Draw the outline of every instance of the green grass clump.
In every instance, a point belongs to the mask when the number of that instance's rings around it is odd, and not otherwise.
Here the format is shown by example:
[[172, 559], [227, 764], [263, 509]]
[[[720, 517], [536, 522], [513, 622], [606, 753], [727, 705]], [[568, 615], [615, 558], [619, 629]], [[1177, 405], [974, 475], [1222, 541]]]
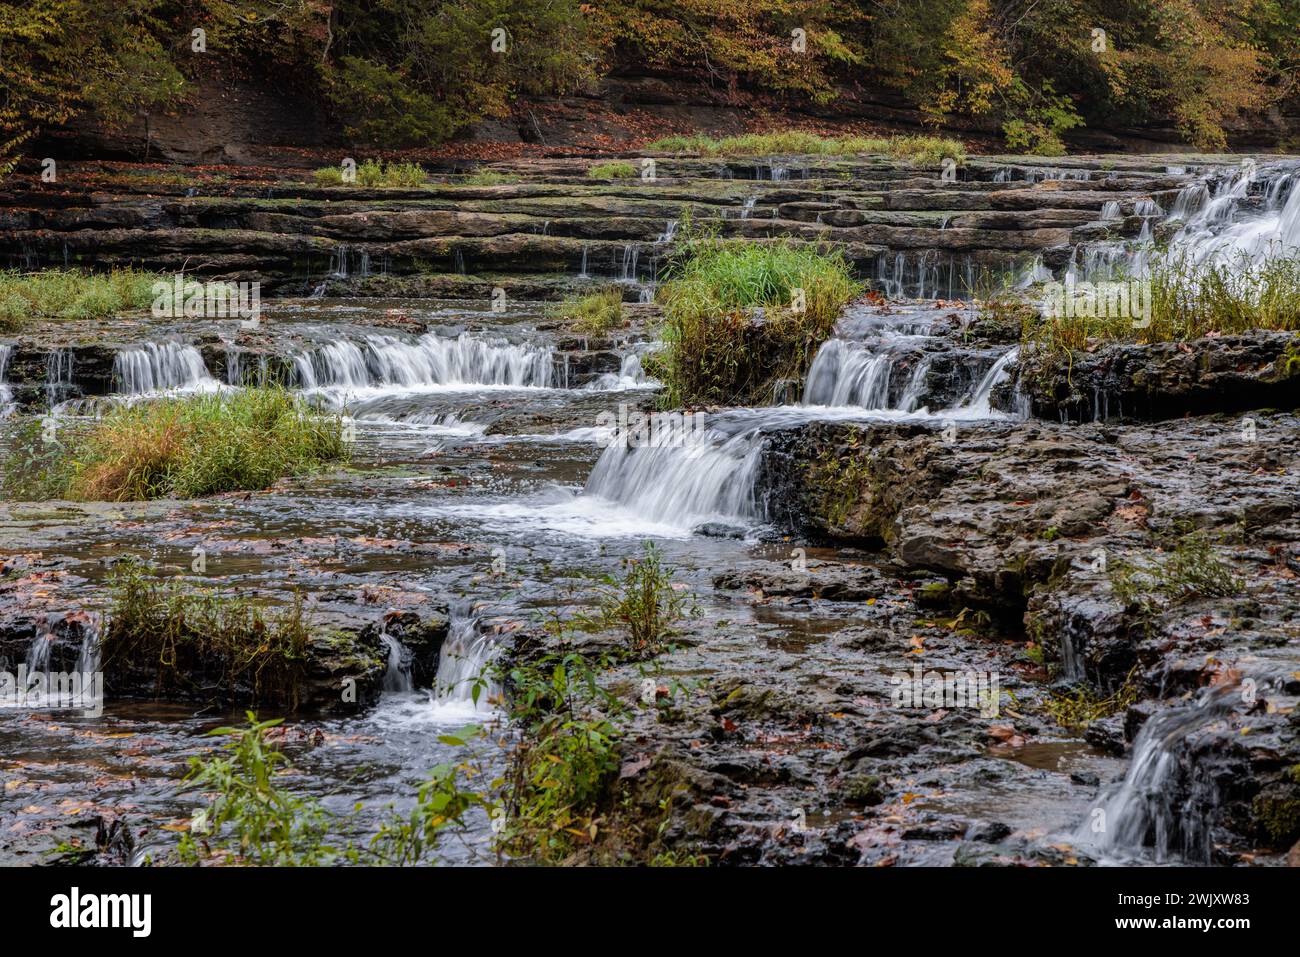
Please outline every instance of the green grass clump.
[[61, 498], [89, 501], [133, 501], [166, 497], [189, 498], [229, 491], [265, 489], [280, 479], [348, 458], [341, 415], [317, 413], [285, 389], [275, 386], [117, 406], [87, 428], [59, 428], [51, 442], [41, 442], [39, 423], [24, 430], [26, 457], [13, 472], [35, 478], [35, 486], [25, 489], [7, 485], [6, 492], [16, 497]]
[[1060, 727], [1080, 733], [1094, 722], [1123, 712], [1136, 703], [1140, 695], [1140, 683], [1138, 677], [1138, 668], [1135, 666], [1118, 689], [1111, 694], [1103, 696], [1085, 685], [1070, 692], [1053, 692], [1043, 706]]
[[1146, 316], [1052, 316], [1029, 310], [1022, 325], [1022, 340], [1029, 347], [1069, 353], [1100, 342], [1180, 342], [1212, 335], [1242, 334], [1256, 329], [1300, 332], [1300, 258], [1274, 254], [1257, 263], [1243, 257], [1238, 261], [1195, 263], [1184, 257], [1167, 256], [1156, 260], [1149, 269], [1149, 324]]
[[0, 271], [0, 330], [18, 329], [32, 319], [57, 319], [80, 320], [104, 318], [126, 310], [147, 307], [154, 301], [153, 284], [160, 281], [172, 282], [171, 276], [127, 268], [104, 273], [93, 273], [79, 269], [35, 272]]
[[312, 175], [315, 184], [325, 186], [337, 186], [348, 185], [366, 187], [415, 187], [425, 185], [428, 181], [428, 174], [416, 163], [385, 163], [375, 160], [366, 160], [357, 167], [353, 180], [348, 182], [341, 167], [327, 167], [315, 170]]
[[623, 325], [623, 303], [621, 290], [610, 288], [566, 300], [553, 308], [552, 315], [570, 324], [572, 330], [579, 335], [592, 336], [604, 336]]
[[457, 181], [458, 185], [481, 186], [491, 186], [516, 183], [521, 181], [520, 175], [503, 173], [489, 169], [482, 169], [466, 175]]
[[695, 153], [705, 156], [836, 155], [877, 154], [904, 160], [919, 165], [936, 165], [948, 157], [960, 165], [965, 159], [965, 147], [956, 139], [929, 136], [863, 137], [824, 137], [801, 131], [782, 131], [715, 138], [699, 134], [663, 138], [647, 144], [647, 149], [675, 153]]
[[155, 677], [159, 693], [172, 690], [205, 692], [215, 679], [224, 698], [296, 707], [311, 634], [300, 597], [286, 608], [271, 612], [241, 597], [226, 596], [209, 589], [195, 588], [180, 578], [160, 576], [152, 567], [134, 559], [120, 563], [110, 581], [111, 606], [102, 640], [103, 666], [110, 675], [133, 671]]
[[587, 172], [588, 178], [609, 180], [634, 178], [638, 175], [636, 168], [631, 162], [616, 161], [596, 164], [590, 167]]
[[[773, 385], [780, 379], [801, 380], [818, 346], [828, 337], [842, 308], [862, 291], [843, 255], [788, 241], [761, 243], [705, 239], [688, 241], [686, 258], [673, 266], [658, 298], [664, 309], [666, 347], [659, 367], [667, 387], [665, 402], [670, 406], [713, 404], [756, 404], [771, 401]], [[763, 308], [762, 322], [755, 321], [754, 308]], [[802, 291], [802, 312], [797, 307], [797, 291]]]

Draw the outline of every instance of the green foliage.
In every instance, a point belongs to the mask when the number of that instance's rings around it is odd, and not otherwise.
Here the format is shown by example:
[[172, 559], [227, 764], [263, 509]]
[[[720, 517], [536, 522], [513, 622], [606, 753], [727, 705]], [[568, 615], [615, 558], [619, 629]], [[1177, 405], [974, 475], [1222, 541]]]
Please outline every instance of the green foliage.
[[363, 161], [356, 169], [354, 178], [350, 182], [346, 180], [341, 167], [327, 167], [315, 170], [312, 175], [318, 185], [327, 186], [348, 185], [371, 188], [378, 187], [400, 187], [411, 188], [425, 185], [428, 181], [428, 174], [416, 163], [386, 163], [372, 159]]
[[1045, 708], [1059, 726], [1081, 734], [1093, 722], [1125, 711], [1139, 700], [1140, 692], [1139, 669], [1135, 666], [1129, 673], [1122, 685], [1110, 695], [1103, 696], [1086, 686], [1081, 686], [1070, 692], [1053, 692], [1045, 702]]
[[154, 301], [153, 284], [159, 281], [171, 282], [172, 277], [128, 268], [112, 270], [108, 273], [93, 273], [81, 270], [54, 270], [26, 273], [9, 270], [0, 272], [0, 331], [18, 329], [35, 319], [84, 320], [106, 318], [127, 310], [147, 307]]
[[998, 300], [1004, 305], [989, 304], [990, 309], [1002, 309], [1007, 316], [1018, 314], [1022, 321], [1022, 342], [1026, 347], [1068, 354], [1088, 348], [1098, 342], [1133, 341], [1143, 343], [1186, 341], [1212, 334], [1225, 335], [1245, 333], [1257, 329], [1300, 331], [1300, 259], [1275, 254], [1257, 263], [1243, 257], [1234, 262], [1194, 262], [1187, 258], [1168, 255], [1154, 258], [1148, 273], [1150, 318], [1131, 315], [1045, 315], [1036, 310], [1008, 305], [1009, 299]]
[[572, 331], [580, 335], [597, 337], [606, 335], [623, 325], [623, 306], [621, 289], [609, 288], [603, 290], [568, 299], [553, 308], [552, 315], [570, 324]]
[[648, 150], [678, 153], [694, 153], [706, 156], [826, 155], [845, 156], [864, 154], [889, 156], [921, 165], [937, 165], [945, 159], [952, 159], [960, 166], [965, 160], [965, 147], [959, 140], [933, 136], [859, 137], [828, 138], [798, 130], [750, 134], [720, 138], [714, 138], [701, 134], [661, 138], [646, 145]]
[[629, 179], [637, 178], [637, 169], [633, 164], [623, 161], [614, 161], [596, 164], [590, 167], [586, 173], [589, 178], [606, 180]]
[[1179, 534], [1172, 548], [1161, 558], [1152, 557], [1151, 561], [1139, 565], [1122, 559], [1110, 561], [1108, 572], [1115, 597], [1128, 608], [1136, 608], [1146, 618], [1153, 616], [1164, 605], [1171, 605], [1193, 598], [1231, 597], [1240, 594], [1246, 585], [1234, 574], [1230, 565], [1217, 556], [1214, 542], [1204, 529], [1184, 529]]
[[672, 570], [663, 566], [661, 551], [652, 543], [646, 543], [642, 558], [622, 560], [623, 572], [622, 577], [606, 576], [599, 600], [601, 623], [606, 627], [618, 629], [623, 634], [628, 652], [635, 657], [647, 657], [659, 652], [674, 633], [675, 626], [692, 611], [690, 596], [674, 585]]
[[66, 497], [79, 500], [131, 501], [165, 497], [190, 498], [230, 491], [266, 489], [284, 476], [297, 475], [348, 458], [341, 415], [313, 411], [301, 398], [280, 387], [270, 386], [116, 406], [82, 435], [71, 435], [55, 448], [71, 465], [54, 471], [67, 475]]
[[[418, 792], [415, 806], [405, 817], [393, 813], [365, 847], [343, 839], [343, 831], [355, 825], [352, 818], [333, 815], [313, 799], [300, 797], [275, 781], [290, 768], [287, 758], [267, 742], [267, 733], [281, 724], [281, 719], [260, 721], [249, 711], [247, 726], [218, 728], [209, 734], [233, 738], [221, 748], [229, 756], [191, 758], [184, 788], [211, 794], [207, 807], [195, 813], [190, 830], [180, 840], [178, 851], [181, 862], [267, 866], [326, 866], [347, 863], [407, 867], [431, 862], [443, 832], [464, 827], [466, 815], [476, 807], [492, 813], [493, 806], [478, 793], [461, 789], [461, 777], [480, 771], [472, 761], [436, 766]], [[448, 738], [462, 745], [479, 736], [482, 730], [471, 726]]]
[[330, 845], [329, 817], [316, 801], [300, 798], [275, 783], [275, 777], [288, 763], [284, 755], [267, 744], [266, 731], [281, 724], [281, 719], [258, 722], [255, 715], [248, 712], [248, 728], [221, 727], [209, 733], [234, 738], [222, 747], [230, 755], [191, 759], [185, 784], [191, 789], [215, 793], [206, 809], [196, 814], [189, 832], [182, 837], [179, 848], [181, 862], [195, 864], [213, 857], [215, 848], [219, 851], [218, 862], [271, 866], [316, 866], [334, 863], [342, 856], [339, 848]]
[[[801, 379], [817, 347], [829, 336], [841, 309], [862, 290], [843, 255], [788, 241], [761, 243], [718, 241], [707, 237], [687, 240], [685, 260], [674, 264], [658, 299], [664, 307], [666, 347], [660, 365], [667, 388], [665, 400], [670, 405], [711, 404], [751, 404], [770, 401], [776, 380]], [[759, 322], [754, 309], [764, 310]]]
[[229, 698], [296, 707], [312, 631], [299, 596], [290, 607], [271, 612], [243, 598], [226, 596], [209, 589], [194, 588], [181, 578], [159, 576], [151, 566], [129, 559], [119, 564], [110, 580], [111, 605], [102, 645], [105, 665], [156, 674], [158, 688], [189, 688], [193, 682], [221, 675], [221, 688]]

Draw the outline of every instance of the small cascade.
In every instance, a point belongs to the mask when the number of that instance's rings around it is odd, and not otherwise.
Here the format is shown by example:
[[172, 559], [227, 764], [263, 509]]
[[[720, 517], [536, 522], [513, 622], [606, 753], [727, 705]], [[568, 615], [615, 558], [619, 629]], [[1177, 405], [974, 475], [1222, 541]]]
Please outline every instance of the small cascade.
[[45, 389], [48, 406], [52, 408], [70, 396], [73, 387], [74, 357], [70, 351], [60, 349], [49, 353], [47, 359]]
[[925, 394], [928, 374], [931, 368], [932, 360], [930, 356], [924, 356], [915, 366], [898, 404], [898, 408], [903, 412], [910, 413], [917, 411]]
[[899, 251], [882, 254], [876, 258], [875, 280], [879, 288], [890, 298], [948, 298], [960, 298], [976, 286], [976, 266], [969, 256], [958, 257], [932, 249], [920, 251]]
[[379, 636], [381, 642], [388, 650], [387, 666], [382, 686], [383, 691], [395, 693], [411, 693], [413, 689], [412, 668], [412, 654], [399, 640], [383, 631]]
[[45, 673], [48, 669], [56, 637], [53, 631], [48, 630], [37, 635], [32, 641], [28, 651], [25, 664], [28, 674], [39, 673]]
[[14, 411], [15, 405], [12, 391], [7, 383], [6, 374], [7, 368], [12, 352], [13, 346], [6, 344], [0, 344], [0, 418], [6, 417]]
[[579, 279], [586, 279], [590, 278], [588, 267], [588, 263], [589, 247], [585, 244], [582, 249], [582, 254], [580, 268], [578, 276]]
[[189, 389], [218, 385], [206, 368], [199, 350], [191, 345], [170, 341], [161, 343], [150, 343], [118, 352], [114, 358], [113, 375], [119, 391], [126, 394], [138, 395], [168, 390]]
[[1103, 794], [1099, 805], [1077, 831], [1075, 841], [1117, 861], [1131, 861], [1151, 853], [1158, 864], [1176, 859], [1209, 864], [1211, 848], [1211, 822], [1206, 811], [1218, 802], [1213, 767], [1190, 758], [1198, 735], [1226, 717], [1241, 699], [1240, 686], [1222, 685], [1202, 691], [1195, 701], [1161, 711], [1148, 719], [1134, 742], [1132, 758], [1124, 781]]
[[429, 333], [412, 342], [386, 336], [369, 336], [360, 344], [342, 339], [294, 357], [296, 385], [303, 389], [395, 387], [466, 386], [549, 387], [553, 386], [553, 353], [546, 347], [511, 343], [503, 339], [478, 338], [463, 334], [452, 340]]
[[[478, 611], [470, 601], [462, 599], [452, 604], [448, 636], [441, 647], [435, 680], [435, 707], [457, 711], [486, 711], [491, 709], [491, 702], [499, 700], [503, 691], [489, 673], [489, 667], [499, 651], [496, 635], [485, 629]], [[477, 703], [474, 694], [476, 686], [478, 690]]]
[[740, 217], [741, 220], [747, 220], [751, 217], [757, 201], [757, 196], [750, 196], [745, 200], [741, 210]]
[[966, 408], [972, 414], [979, 416], [989, 416], [993, 414], [991, 399], [993, 388], [1010, 376], [1012, 366], [1019, 358], [1019, 347], [1012, 347], [997, 360], [977, 385]]
[[650, 384], [646, 378], [639, 353], [634, 351], [623, 355], [618, 373], [603, 373], [583, 388], [588, 391], [607, 391], [640, 388]]
[[1107, 221], [1116, 220], [1121, 218], [1121, 204], [1117, 201], [1108, 201], [1103, 204], [1100, 216], [1103, 221]]
[[347, 244], [339, 243], [331, 254], [329, 277], [340, 279], [347, 279], [349, 275], [348, 266], [349, 248]]
[[856, 406], [866, 409], [889, 409], [890, 380], [895, 358], [888, 353], [874, 351], [861, 344], [839, 339], [832, 339], [824, 343], [816, 355], [808, 373], [804, 393], [804, 402], [809, 405], [840, 406]]
[[751, 424], [736, 431], [719, 429], [717, 421], [709, 429], [692, 430], [685, 421], [668, 421], [657, 445], [626, 447], [616, 442], [605, 449], [589, 476], [583, 495], [596, 497], [631, 508], [640, 516], [678, 528], [689, 528], [713, 519], [750, 521], [760, 517], [753, 490], [762, 448], [762, 431]]
[[[1173, 215], [1184, 214], [1185, 224], [1170, 242], [1172, 256], [1186, 255], [1191, 262], [1239, 266], [1242, 259], [1257, 264], [1272, 256], [1295, 254], [1300, 242], [1300, 166], [1288, 164], [1263, 170], [1248, 166], [1216, 187], [1207, 186], [1176, 199]], [[1263, 192], [1258, 202], [1262, 209], [1256, 207], [1257, 194]]]
[[656, 243], [660, 245], [671, 243], [674, 241], [675, 235], [679, 224], [677, 220], [669, 220], [666, 225], [664, 232], [656, 239]]
[[640, 251], [638, 244], [625, 244], [623, 247], [619, 280], [625, 282], [633, 282], [637, 280], [637, 269]]

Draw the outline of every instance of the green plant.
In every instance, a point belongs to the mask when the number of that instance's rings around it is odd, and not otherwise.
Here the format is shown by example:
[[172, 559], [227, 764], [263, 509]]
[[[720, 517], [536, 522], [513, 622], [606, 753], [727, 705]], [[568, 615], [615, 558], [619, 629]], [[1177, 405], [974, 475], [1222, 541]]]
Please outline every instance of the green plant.
[[763, 244], [720, 240], [705, 236], [688, 238], [683, 259], [673, 264], [659, 297], [665, 316], [665, 347], [660, 366], [667, 388], [664, 401], [669, 406], [700, 404], [753, 404], [771, 400], [774, 383], [783, 379], [800, 380], [817, 348], [830, 334], [841, 309], [862, 290], [840, 252], [826, 252], [787, 240]]
[[185, 789], [213, 792], [207, 808], [196, 813], [189, 832], [182, 836], [178, 851], [183, 862], [194, 864], [217, 856], [219, 861], [266, 866], [319, 866], [339, 862], [344, 849], [330, 844], [330, 818], [317, 802], [299, 797], [275, 783], [276, 774], [287, 766], [285, 755], [267, 745], [266, 732], [282, 723], [282, 718], [258, 722], [254, 713], [248, 711], [246, 728], [222, 727], [209, 733], [233, 738], [221, 748], [229, 755], [190, 759]]
[[707, 156], [834, 155], [876, 154], [902, 159], [918, 165], [935, 165], [950, 158], [960, 165], [964, 163], [966, 154], [963, 144], [955, 139], [930, 136], [864, 137], [825, 137], [803, 131], [789, 130], [716, 138], [700, 134], [662, 138], [646, 144], [646, 149], [674, 153], [696, 153]]
[[1122, 559], [1111, 560], [1108, 573], [1114, 595], [1124, 606], [1138, 609], [1143, 619], [1149, 621], [1164, 604], [1172, 605], [1195, 597], [1229, 597], [1240, 594], [1245, 587], [1244, 582], [1233, 573], [1231, 566], [1216, 555], [1214, 543], [1205, 530], [1183, 528], [1179, 532], [1173, 547], [1160, 558], [1153, 556], [1149, 562], [1138, 564]]
[[615, 161], [596, 164], [590, 167], [587, 172], [588, 178], [609, 180], [618, 179], [631, 179], [637, 176], [636, 167], [631, 163], [623, 161]]
[[460, 185], [479, 186], [491, 186], [518, 183], [522, 178], [516, 174], [503, 173], [490, 169], [481, 169], [466, 175], [456, 182]]
[[132, 558], [118, 564], [109, 581], [110, 607], [102, 641], [104, 664], [124, 672], [136, 671], [153, 676], [158, 689], [203, 687], [215, 678], [227, 699], [243, 699], [255, 704], [271, 702], [295, 709], [306, 665], [306, 650], [313, 634], [299, 595], [289, 607], [277, 611], [265, 609], [244, 598], [223, 595], [212, 589], [194, 588], [181, 578], [160, 576], [156, 569]]
[[[220, 727], [209, 734], [232, 738], [221, 749], [227, 756], [192, 757], [181, 789], [211, 794], [207, 806], [194, 814], [189, 831], [179, 840], [178, 853], [182, 863], [224, 863], [264, 866], [325, 866], [347, 863], [411, 866], [429, 862], [444, 832], [465, 826], [466, 814], [478, 807], [492, 815], [495, 806], [481, 792], [461, 789], [460, 778], [483, 771], [473, 760], [436, 766], [418, 792], [415, 807], [404, 817], [392, 813], [366, 846], [357, 846], [342, 836], [357, 825], [352, 818], [333, 815], [313, 799], [300, 797], [277, 784], [275, 779], [291, 768], [286, 757], [267, 742], [267, 732], [281, 724], [281, 718], [259, 722], [250, 710], [245, 727]], [[442, 737], [443, 742], [463, 747], [483, 732], [472, 726]]]
[[56, 319], [79, 320], [104, 318], [126, 310], [148, 307], [154, 300], [153, 285], [160, 281], [171, 283], [173, 277], [129, 268], [114, 269], [107, 273], [94, 273], [75, 269], [22, 273], [15, 271], [0, 271], [0, 330], [18, 329], [32, 319]]
[[72, 464], [54, 473], [66, 476], [66, 497], [82, 500], [130, 501], [166, 497], [189, 498], [229, 491], [264, 489], [283, 477], [345, 460], [349, 454], [341, 415], [310, 410], [303, 399], [276, 385], [117, 406], [81, 435], [73, 435], [57, 449]]
[[674, 585], [672, 571], [663, 566], [661, 551], [652, 543], [645, 543], [642, 558], [622, 560], [623, 573], [622, 577], [606, 576], [599, 600], [601, 622], [606, 627], [618, 628], [623, 634], [628, 652], [636, 657], [647, 657], [660, 651], [671, 636], [677, 623], [691, 612], [691, 599]]
[[572, 331], [580, 335], [598, 337], [606, 335], [623, 324], [623, 310], [622, 291], [616, 287], [603, 290], [568, 299], [551, 310], [553, 316], [571, 324]]
[[315, 170], [312, 175], [315, 182], [322, 186], [349, 185], [364, 187], [378, 187], [407, 188], [425, 185], [429, 175], [416, 163], [387, 163], [372, 159], [363, 161], [354, 171], [353, 177], [349, 180], [341, 167], [327, 167]]

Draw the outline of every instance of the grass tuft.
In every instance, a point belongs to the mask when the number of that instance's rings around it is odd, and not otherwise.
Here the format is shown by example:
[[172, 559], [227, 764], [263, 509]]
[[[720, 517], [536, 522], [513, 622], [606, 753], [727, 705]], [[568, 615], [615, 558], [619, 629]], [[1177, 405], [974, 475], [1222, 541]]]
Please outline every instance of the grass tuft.
[[385, 163], [375, 160], [366, 160], [356, 168], [354, 177], [351, 182], [347, 180], [341, 167], [327, 167], [315, 170], [312, 175], [314, 183], [323, 186], [396, 187], [410, 188], [425, 185], [428, 181], [428, 174], [416, 163]]
[[623, 325], [623, 304], [621, 291], [615, 287], [568, 299], [554, 307], [550, 313], [555, 317], [570, 324], [572, 331], [579, 335], [597, 337], [606, 335]]
[[590, 167], [587, 172], [589, 178], [606, 180], [625, 179], [631, 179], [637, 176], [637, 169], [632, 163], [623, 161], [616, 161], [596, 164]]
[[664, 400], [668, 406], [711, 404], [758, 404], [771, 401], [774, 384], [783, 379], [801, 381], [816, 349], [830, 334], [841, 309], [862, 291], [843, 255], [788, 241], [757, 243], [706, 238], [687, 241], [685, 259], [674, 265], [658, 298], [664, 309], [666, 347], [658, 367], [668, 389]]
[[647, 144], [646, 149], [674, 153], [695, 153], [704, 156], [829, 155], [878, 154], [907, 161], [917, 165], [937, 165], [948, 157], [961, 166], [966, 157], [964, 145], [956, 139], [929, 136], [863, 137], [824, 137], [801, 131], [782, 131], [715, 138], [700, 134], [666, 137]]

